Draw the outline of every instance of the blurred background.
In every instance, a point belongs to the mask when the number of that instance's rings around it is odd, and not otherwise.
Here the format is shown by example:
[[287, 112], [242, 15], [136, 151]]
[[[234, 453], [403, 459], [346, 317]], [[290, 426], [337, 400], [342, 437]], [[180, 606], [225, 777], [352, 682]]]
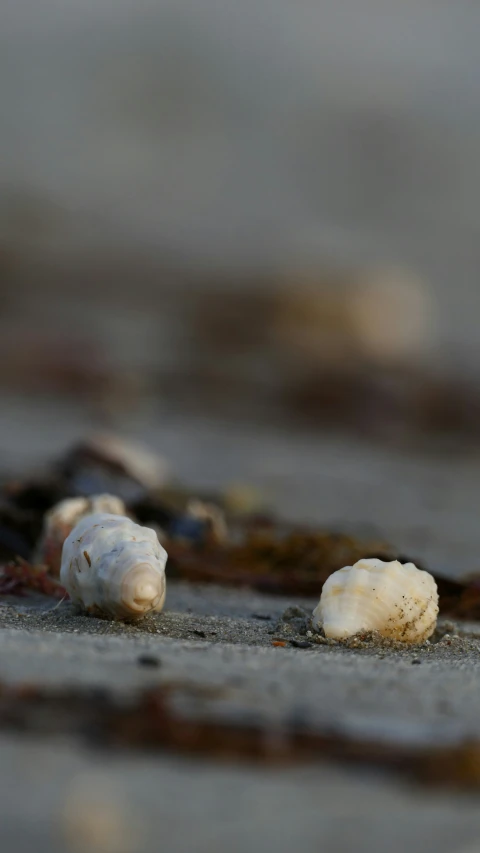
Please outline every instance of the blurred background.
[[[361, 510], [363, 488], [404, 470], [405, 456], [390, 470], [392, 454], [440, 451], [424, 487], [437, 518], [439, 495], [452, 481], [449, 453], [477, 455], [480, 430], [479, 317], [480, 223], [479, 7], [468, 0], [390, 0], [336, 0], [332, 2], [269, 0], [136, 0], [3, 0], [0, 31], [0, 460], [3, 470], [27, 467], [90, 429], [106, 427], [147, 441], [167, 456], [181, 475], [212, 486], [241, 474], [281, 493], [287, 511], [333, 519], [357, 506], [360, 520], [396, 526], [400, 501], [412, 533], [424, 495], [397, 497], [391, 523], [375, 505]], [[469, 461], [451, 492], [462, 492], [454, 524], [477, 498]], [[293, 474], [302, 482], [317, 471], [316, 491], [289, 492]], [[343, 472], [341, 500], [332, 500], [328, 470]], [[410, 455], [408, 459], [415, 483], [427, 469]], [[350, 504], [344, 490], [351, 479]]]

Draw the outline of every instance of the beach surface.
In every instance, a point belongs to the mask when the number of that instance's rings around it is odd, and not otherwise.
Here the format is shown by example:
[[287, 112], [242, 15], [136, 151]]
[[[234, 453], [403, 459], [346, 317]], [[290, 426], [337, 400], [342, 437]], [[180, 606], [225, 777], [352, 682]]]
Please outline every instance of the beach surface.
[[[56, 851], [89, 849], [111, 851], [157, 851], [160, 838], [169, 851], [290, 850], [295, 843], [305, 850], [381, 849], [387, 836], [391, 850], [434, 851], [473, 851], [480, 834], [478, 795], [445, 782], [425, 785], [401, 776], [391, 766], [368, 762], [369, 742], [408, 751], [456, 744], [480, 738], [480, 626], [443, 625], [429, 645], [400, 649], [365, 643], [356, 648], [320, 643], [303, 632], [301, 613], [308, 613], [314, 602], [306, 599], [291, 600], [251, 592], [170, 582], [165, 613], [131, 626], [78, 615], [70, 603], [54, 604], [40, 597], [8, 600], [0, 608], [0, 677], [4, 691], [28, 688], [11, 720], [3, 714], [0, 741], [0, 813], [4, 851]], [[176, 685], [175, 708], [181, 717], [235, 732], [253, 727], [275, 741], [297, 727], [366, 745], [363, 761], [346, 764], [314, 753], [276, 762], [274, 751], [259, 759], [240, 752], [219, 759], [218, 754], [144, 745], [103, 743], [89, 735], [89, 713], [72, 711], [83, 695], [119, 708], [132, 706], [145, 691]], [[51, 713], [31, 706], [30, 695], [36, 688], [51, 701]], [[73, 697], [65, 707], [61, 697]]]

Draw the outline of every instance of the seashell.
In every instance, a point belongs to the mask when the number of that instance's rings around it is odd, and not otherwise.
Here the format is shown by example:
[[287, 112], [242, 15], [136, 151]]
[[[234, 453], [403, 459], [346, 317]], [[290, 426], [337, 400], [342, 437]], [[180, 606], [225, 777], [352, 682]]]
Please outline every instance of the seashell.
[[228, 531], [224, 513], [221, 508], [212, 503], [205, 502], [197, 499], [192, 499], [188, 502], [186, 511], [188, 516], [199, 521], [204, 523], [208, 528], [213, 540], [219, 543], [225, 542], [228, 537]]
[[431, 636], [435, 628], [438, 611], [438, 593], [434, 578], [427, 572], [417, 569], [413, 563], [402, 564], [398, 561], [386, 562], [379, 559], [363, 559], [330, 575], [323, 587], [320, 601], [313, 613], [313, 627], [317, 630], [323, 628], [326, 638], [343, 639], [365, 631], [376, 631], [384, 637], [407, 643], [421, 643]]
[[228, 529], [224, 511], [220, 505], [192, 497], [184, 492], [171, 489], [158, 495], [158, 500], [166, 514], [169, 515], [167, 531], [170, 538], [191, 542], [207, 542], [220, 544], [225, 543], [228, 537]]
[[132, 502], [142, 498], [146, 492], [164, 485], [167, 479], [167, 466], [165, 460], [157, 454], [125, 440], [114, 434], [99, 433], [93, 435], [72, 448], [60, 463], [60, 470], [66, 478], [71, 493], [89, 495], [101, 492], [112, 492], [120, 496], [127, 502]]
[[408, 269], [389, 267], [377, 267], [337, 273], [326, 270], [323, 275], [290, 274], [285, 286], [280, 289], [272, 311], [271, 335], [285, 357], [305, 366], [309, 364], [338, 365], [344, 367], [352, 358], [385, 366], [385, 362], [408, 364], [431, 346], [438, 336], [434, 302], [427, 282]]
[[124, 516], [126, 512], [126, 507], [122, 500], [114, 495], [106, 494], [101, 494], [87, 498], [81, 497], [65, 499], [57, 504], [46, 513], [43, 524], [42, 534], [35, 553], [34, 562], [48, 566], [52, 575], [59, 576], [63, 544], [68, 535], [82, 518], [90, 514], [101, 512]]
[[136, 524], [130, 518], [104, 513], [96, 513], [81, 520], [72, 531], [64, 543], [60, 576], [62, 585], [66, 588], [73, 602], [91, 614], [120, 619], [138, 619], [150, 612], [163, 610], [166, 591], [165, 566], [168, 554], [159, 543], [154, 530]]

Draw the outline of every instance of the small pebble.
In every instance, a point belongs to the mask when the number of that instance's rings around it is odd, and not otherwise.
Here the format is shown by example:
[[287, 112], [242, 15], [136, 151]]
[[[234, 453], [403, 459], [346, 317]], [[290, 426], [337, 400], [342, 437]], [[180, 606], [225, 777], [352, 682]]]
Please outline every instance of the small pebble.
[[415, 658], [411, 660], [412, 665], [416, 665], [421, 664], [421, 659], [417, 658]]
[[291, 640], [290, 643], [293, 646], [297, 648], [303, 649], [312, 648], [312, 643], [305, 641]]
[[192, 633], [202, 638], [206, 638], [206, 634], [205, 631], [200, 630], [196, 629], [193, 629]]
[[154, 667], [158, 667], [162, 664], [159, 659], [153, 656], [147, 655], [140, 655], [137, 659], [137, 663], [142, 666], [154, 668]]
[[272, 616], [270, 614], [262, 613], [252, 613], [252, 617], [260, 620], [264, 620], [266, 621], [271, 620]]

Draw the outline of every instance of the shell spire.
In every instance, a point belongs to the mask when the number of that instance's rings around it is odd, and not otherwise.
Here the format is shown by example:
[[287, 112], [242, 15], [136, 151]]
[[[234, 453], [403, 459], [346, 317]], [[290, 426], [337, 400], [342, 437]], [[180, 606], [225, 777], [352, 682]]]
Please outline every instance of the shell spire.
[[129, 518], [99, 512], [82, 519], [64, 542], [60, 577], [73, 602], [91, 614], [120, 619], [137, 619], [153, 611], [158, 612], [163, 608], [166, 592], [165, 567], [168, 555], [160, 544], [154, 531], [136, 524]]

